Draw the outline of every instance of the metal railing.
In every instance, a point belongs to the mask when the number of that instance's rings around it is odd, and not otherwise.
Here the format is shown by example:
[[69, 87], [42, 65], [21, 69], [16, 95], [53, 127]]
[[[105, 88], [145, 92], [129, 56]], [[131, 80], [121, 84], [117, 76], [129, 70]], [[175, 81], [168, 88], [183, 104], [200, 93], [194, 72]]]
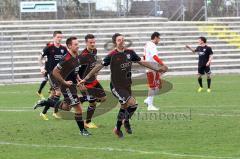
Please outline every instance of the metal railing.
[[[196, 20], [199, 21], [204, 17], [205, 17], [205, 21], [206, 19], [204, 12], [201, 16], [201, 13], [205, 11], [206, 7], [204, 5], [195, 15], [191, 20], [192, 21]], [[197, 19], [196, 19], [199, 15], [200, 17]]]
[[[6, 60], [3, 58], [0, 60], [3, 61], [1, 68], [1, 72], [2, 71], [4, 72], [0, 74], [0, 75], [3, 74], [10, 74], [6, 77], [9, 77], [8, 82], [10, 79], [10, 82], [14, 83], [15, 81], [15, 69], [14, 52], [13, 54], [14, 50], [13, 42], [14, 38], [12, 34], [10, 37], [5, 37], [3, 33], [1, 33], [0, 42], [0, 46], [4, 46], [7, 45], [10, 47], [8, 48], [0, 47], [2, 52], [4, 53], [4, 51], [8, 50], [11, 52], [5, 57], [7, 57]], [[6, 66], [3, 65], [3, 63], [6, 63]], [[8, 70], [10, 71], [5, 71]]]
[[[185, 22], [185, 6], [183, 5], [181, 5], [172, 15], [169, 19], [170, 20], [175, 20], [178, 21], [181, 17], [183, 22], [184, 20]], [[175, 19], [173, 18], [176, 17]]]

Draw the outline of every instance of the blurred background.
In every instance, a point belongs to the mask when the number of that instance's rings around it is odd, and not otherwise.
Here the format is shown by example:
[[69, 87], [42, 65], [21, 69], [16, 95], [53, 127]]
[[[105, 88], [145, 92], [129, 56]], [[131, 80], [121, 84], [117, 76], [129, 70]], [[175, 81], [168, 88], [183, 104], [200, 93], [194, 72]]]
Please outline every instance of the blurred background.
[[[20, 13], [20, 3], [26, 1], [32, 1], [30, 0], [0, 0], [0, 20], [38, 19], [44, 20], [51, 19], [70, 19], [85, 18], [118, 17], [146, 16], [164, 17], [174, 21], [193, 21], [204, 20], [208, 17], [224, 17], [239, 16], [240, 4], [240, 0], [110, 0], [112, 1], [106, 0], [57, 0], [57, 12], [51, 13]], [[45, 1], [47, 0], [40, 0]]]

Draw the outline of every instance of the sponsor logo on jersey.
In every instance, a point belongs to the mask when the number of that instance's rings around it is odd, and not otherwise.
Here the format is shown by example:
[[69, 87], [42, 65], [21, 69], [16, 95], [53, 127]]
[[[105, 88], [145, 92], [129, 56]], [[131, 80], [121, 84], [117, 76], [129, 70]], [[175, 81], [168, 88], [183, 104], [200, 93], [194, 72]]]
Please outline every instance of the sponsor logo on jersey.
[[61, 59], [63, 56], [61, 55], [54, 55], [54, 58], [57, 60]]
[[122, 70], [126, 70], [126, 68], [131, 66], [131, 62], [127, 62], [120, 65], [120, 66]]
[[200, 57], [201, 56], [205, 55], [205, 52], [200, 52], [198, 53]]

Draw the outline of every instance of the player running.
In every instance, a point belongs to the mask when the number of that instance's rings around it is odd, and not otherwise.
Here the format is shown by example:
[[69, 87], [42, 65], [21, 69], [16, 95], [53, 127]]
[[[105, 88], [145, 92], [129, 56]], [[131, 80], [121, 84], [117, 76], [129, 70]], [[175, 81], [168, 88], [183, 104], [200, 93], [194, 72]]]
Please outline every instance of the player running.
[[[154, 95], [156, 95], [162, 85], [161, 80], [161, 74], [162, 73], [147, 69], [147, 73], [148, 87], [149, 87], [148, 92], [148, 96], [144, 101], [144, 103], [148, 105], [148, 110], [152, 111], [157, 110], [159, 110], [159, 108], [157, 108], [153, 105]], [[151, 36], [151, 41], [147, 42], [144, 48], [144, 60], [152, 63], [153, 64], [157, 64], [164, 65], [163, 61], [158, 57], [157, 45], [160, 41], [160, 33], [156, 32], [154, 32]]]
[[[103, 88], [97, 79], [96, 76], [92, 76], [91, 78], [86, 81], [85, 86], [87, 89], [86, 94], [87, 92], [87, 99], [89, 103], [89, 105], [87, 111], [87, 115], [85, 123], [85, 127], [90, 128], [97, 128], [97, 126], [92, 122], [92, 118], [94, 114], [96, 108], [97, 102], [104, 102], [106, 99], [106, 95]], [[97, 61], [97, 50], [95, 45], [96, 41], [94, 35], [90, 34], [87, 34], [85, 37], [86, 48], [81, 52], [80, 57], [82, 63], [79, 71], [79, 75], [82, 80], [95, 66]]]
[[[39, 62], [41, 67], [41, 72], [44, 73], [48, 73], [49, 85], [50, 83], [51, 89], [51, 93], [50, 97], [46, 100], [42, 100], [38, 101], [34, 108], [35, 109], [38, 107], [43, 107], [44, 105], [44, 108], [40, 115], [43, 119], [44, 120], [49, 120], [47, 115], [47, 111], [48, 111], [50, 107], [54, 107], [53, 103], [54, 103], [60, 100], [61, 91], [59, 87], [59, 83], [53, 78], [52, 73], [52, 72], [54, 68], [59, 62], [67, 52], [67, 48], [65, 46], [61, 45], [61, 43], [63, 36], [61, 31], [54, 31], [53, 36], [53, 42], [49, 43], [48, 44], [43, 50], [42, 54], [41, 54]], [[55, 118], [59, 118], [56, 111], [52, 114]], [[47, 58], [45, 62], [45, 67], [43, 60], [46, 55]]]
[[[91, 135], [84, 127], [84, 122], [82, 118], [82, 109], [80, 101], [77, 92], [77, 84], [80, 79], [78, 75], [79, 69], [80, 60], [81, 60], [78, 55], [79, 45], [79, 43], [77, 37], [71, 37], [67, 39], [66, 43], [69, 50], [67, 54], [66, 54], [61, 62], [54, 68], [53, 72], [53, 76], [60, 82], [61, 86], [61, 91], [64, 97], [64, 98], [63, 102], [59, 102], [55, 105], [59, 108], [68, 111], [73, 107], [75, 111], [75, 120], [80, 130], [80, 134], [84, 136], [88, 136]], [[81, 86], [80, 83], [79, 86]]]
[[188, 45], [185, 46], [194, 53], [198, 53], [199, 57], [198, 66], [198, 82], [200, 86], [198, 90], [198, 92], [201, 92], [203, 90], [202, 77], [206, 72], [207, 76], [207, 83], [208, 87], [207, 92], [210, 93], [211, 91], [211, 71], [210, 66], [212, 62], [213, 56], [213, 52], [211, 47], [210, 47], [206, 44], [207, 40], [205, 37], [199, 37], [198, 41], [199, 45], [195, 50], [191, 47]]
[[121, 129], [122, 124], [123, 124], [128, 134], [132, 134], [131, 126], [129, 121], [136, 110], [138, 105], [135, 98], [132, 96], [131, 85], [132, 84], [131, 75], [132, 62], [135, 62], [143, 66], [156, 71], [161, 72], [167, 72], [167, 66], [162, 66], [157, 69], [152, 66], [147, 62], [142, 61], [140, 57], [133, 50], [127, 49], [125, 47], [124, 39], [123, 35], [119, 34], [120, 33], [115, 33], [112, 37], [112, 41], [116, 48], [113, 50], [103, 59], [101, 64], [95, 66], [93, 69], [80, 83], [84, 83], [105, 66], [110, 65], [111, 74], [111, 78], [110, 87], [112, 92], [114, 96], [118, 98], [121, 105], [121, 107], [117, 116], [117, 121], [116, 126], [113, 131], [120, 138], [124, 137]]

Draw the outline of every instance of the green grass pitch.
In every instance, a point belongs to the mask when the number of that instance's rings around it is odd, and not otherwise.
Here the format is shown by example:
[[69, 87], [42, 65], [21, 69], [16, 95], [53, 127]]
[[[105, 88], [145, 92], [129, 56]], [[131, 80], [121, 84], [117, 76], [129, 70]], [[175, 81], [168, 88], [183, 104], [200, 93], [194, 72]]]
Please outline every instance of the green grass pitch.
[[[240, 79], [240, 75], [215, 75], [212, 81], [212, 93], [207, 93], [205, 89], [201, 94], [196, 92], [198, 86], [196, 77], [192, 76], [180, 77], [167, 77], [165, 79], [173, 84], [173, 89], [165, 94], [158, 95], [155, 99], [155, 105], [160, 107], [160, 112], [151, 113], [147, 111], [146, 107], [143, 103], [144, 97], [137, 97], [139, 107], [131, 122], [134, 133], [130, 135], [125, 134], [124, 139], [119, 139], [111, 133], [115, 123], [118, 106], [103, 115], [94, 118], [94, 122], [99, 125], [99, 129], [93, 129], [89, 130], [93, 135], [89, 137], [80, 136], [77, 126], [73, 120], [56, 120], [51, 115], [52, 111], [48, 113], [50, 121], [43, 121], [39, 116], [41, 109], [33, 110], [32, 106], [38, 99], [35, 94], [39, 84], [10, 85], [0, 86], [0, 159], [88, 159], [111, 159], [118, 158], [141, 159], [234, 159], [240, 158], [240, 87], [239, 83]], [[102, 81], [104, 88], [109, 90], [108, 81]], [[135, 89], [146, 89], [146, 84], [132, 88]], [[43, 91], [47, 96], [47, 87]], [[206, 88], [206, 81], [205, 77], [203, 81]]]

